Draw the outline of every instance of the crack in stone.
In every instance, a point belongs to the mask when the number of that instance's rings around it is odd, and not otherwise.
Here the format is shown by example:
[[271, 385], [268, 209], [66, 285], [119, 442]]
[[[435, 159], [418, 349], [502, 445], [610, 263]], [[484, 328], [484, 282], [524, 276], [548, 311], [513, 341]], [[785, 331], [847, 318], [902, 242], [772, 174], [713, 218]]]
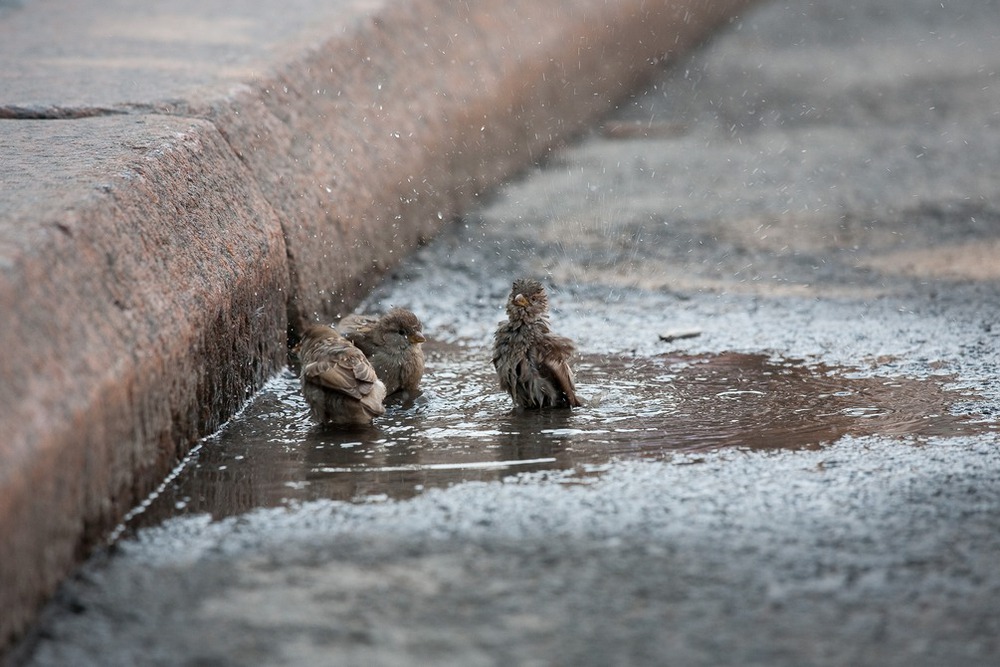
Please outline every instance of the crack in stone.
[[130, 112], [125, 110], [102, 107], [89, 107], [33, 106], [5, 105], [0, 107], [0, 119], [31, 120], [62, 120], [126, 114]]

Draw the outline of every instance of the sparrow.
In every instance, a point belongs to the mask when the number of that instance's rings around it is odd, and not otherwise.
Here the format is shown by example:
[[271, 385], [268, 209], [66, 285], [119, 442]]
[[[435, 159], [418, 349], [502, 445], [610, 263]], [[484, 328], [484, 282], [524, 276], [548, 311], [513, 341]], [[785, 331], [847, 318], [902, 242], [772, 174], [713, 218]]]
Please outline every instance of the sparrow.
[[495, 333], [492, 362], [497, 372], [501, 387], [510, 394], [516, 405], [528, 408], [563, 407], [576, 407], [581, 405], [575, 390], [573, 376], [568, 361], [574, 349], [571, 339], [551, 333], [548, 317], [548, 298], [542, 283], [532, 279], [519, 279], [514, 281], [506, 305], [507, 321], [500, 323]]
[[401, 308], [393, 308], [382, 316], [350, 315], [341, 320], [337, 326], [338, 331], [365, 354], [390, 395], [402, 390], [412, 395], [416, 393], [424, 371], [424, 357], [421, 345], [427, 340], [422, 333], [422, 326], [419, 320], [411, 311]]
[[363, 353], [331, 327], [313, 324], [306, 327], [301, 340], [296, 348], [301, 362], [300, 382], [302, 392], [310, 408], [312, 417], [320, 423], [337, 426], [369, 426], [375, 417], [383, 414], [385, 410], [383, 403], [386, 393], [386, 388]]

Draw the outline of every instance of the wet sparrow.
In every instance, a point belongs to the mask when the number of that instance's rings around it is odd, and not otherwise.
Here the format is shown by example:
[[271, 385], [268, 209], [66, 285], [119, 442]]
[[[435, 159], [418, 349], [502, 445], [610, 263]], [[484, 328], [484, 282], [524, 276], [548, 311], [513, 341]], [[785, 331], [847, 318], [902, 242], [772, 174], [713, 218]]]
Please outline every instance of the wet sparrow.
[[568, 360], [575, 347], [570, 339], [552, 333], [549, 328], [547, 295], [541, 283], [532, 279], [519, 279], [514, 282], [506, 306], [508, 321], [500, 323], [495, 333], [492, 362], [496, 369], [501, 387], [511, 395], [517, 405], [529, 408], [560, 407], [575, 407], [580, 405]]
[[331, 327], [320, 325], [309, 325], [305, 330], [297, 349], [301, 363], [300, 379], [302, 392], [310, 408], [313, 418], [323, 424], [346, 426], [362, 426], [371, 424], [374, 417], [386, 412], [382, 402], [386, 394], [385, 387], [363, 353]]
[[419, 319], [410, 311], [402, 308], [394, 308], [380, 317], [359, 315], [348, 315], [337, 326], [338, 331], [364, 353], [385, 385], [388, 395], [402, 390], [410, 394], [415, 394], [423, 374], [424, 358], [421, 345], [425, 340]]

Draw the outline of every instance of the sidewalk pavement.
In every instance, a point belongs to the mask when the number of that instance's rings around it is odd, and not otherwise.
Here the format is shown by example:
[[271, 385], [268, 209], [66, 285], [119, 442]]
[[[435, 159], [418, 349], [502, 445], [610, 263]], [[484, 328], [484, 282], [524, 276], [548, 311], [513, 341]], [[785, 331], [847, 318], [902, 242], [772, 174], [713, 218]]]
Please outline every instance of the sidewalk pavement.
[[0, 424], [6, 434], [0, 446], [0, 647], [22, 632], [59, 581], [122, 514], [153, 487], [198, 437], [217, 428], [285, 361], [286, 331], [316, 316], [329, 318], [349, 310], [392, 266], [503, 179], [523, 169], [604, 113], [667, 57], [696, 43], [745, 2], [528, 0], [448, 2], [442, 0], [246, 3], [183, 0], [160, 6], [123, 2], [27, 0], [0, 4], [0, 306]]

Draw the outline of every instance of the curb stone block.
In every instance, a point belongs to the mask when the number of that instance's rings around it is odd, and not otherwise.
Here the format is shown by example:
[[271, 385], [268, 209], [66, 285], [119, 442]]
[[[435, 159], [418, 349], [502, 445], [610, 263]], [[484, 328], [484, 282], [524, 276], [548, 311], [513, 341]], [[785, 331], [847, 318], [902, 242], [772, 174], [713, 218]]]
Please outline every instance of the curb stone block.
[[24, 628], [39, 603], [86, 550], [149, 492], [199, 436], [216, 429], [284, 360], [286, 259], [278, 218], [213, 127], [205, 121], [145, 116], [64, 121], [0, 121], [0, 145], [4, 154], [27, 154], [43, 145], [49, 153], [36, 172], [1, 169], [6, 190], [19, 195], [0, 204], [0, 347], [0, 420], [6, 434], [0, 442], [0, 528], [4, 553], [0, 559], [0, 645]]

